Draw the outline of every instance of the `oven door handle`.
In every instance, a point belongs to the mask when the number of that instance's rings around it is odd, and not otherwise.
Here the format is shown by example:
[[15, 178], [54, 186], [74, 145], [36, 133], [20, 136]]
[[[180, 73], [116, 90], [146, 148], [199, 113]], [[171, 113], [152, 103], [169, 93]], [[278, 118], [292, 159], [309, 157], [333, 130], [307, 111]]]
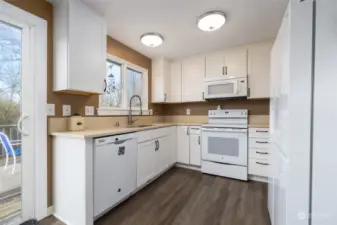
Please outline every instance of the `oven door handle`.
[[217, 132], [235, 133], [246, 133], [248, 132], [247, 129], [230, 129], [214, 128], [202, 128], [202, 131]]

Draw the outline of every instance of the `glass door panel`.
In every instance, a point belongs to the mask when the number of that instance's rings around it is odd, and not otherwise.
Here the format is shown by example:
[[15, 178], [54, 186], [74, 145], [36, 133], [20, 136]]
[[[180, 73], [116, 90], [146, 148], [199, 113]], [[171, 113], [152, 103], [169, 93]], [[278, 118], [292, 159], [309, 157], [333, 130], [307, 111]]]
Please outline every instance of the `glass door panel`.
[[21, 163], [22, 143], [21, 134], [16, 126], [21, 115], [21, 96], [22, 40], [22, 29], [0, 20], [0, 138], [1, 142], [0, 147], [0, 224], [8, 224], [12, 221], [21, 217], [22, 206], [21, 201]]

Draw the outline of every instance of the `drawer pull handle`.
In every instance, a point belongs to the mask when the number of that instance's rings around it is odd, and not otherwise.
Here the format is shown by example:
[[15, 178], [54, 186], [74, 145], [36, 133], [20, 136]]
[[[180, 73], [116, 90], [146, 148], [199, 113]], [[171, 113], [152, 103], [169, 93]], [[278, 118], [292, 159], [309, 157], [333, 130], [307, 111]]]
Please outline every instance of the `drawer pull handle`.
[[256, 132], [261, 133], [268, 133], [268, 131], [266, 130], [256, 130]]
[[256, 164], [267, 166], [270, 164], [268, 163], [266, 163], [256, 162]]
[[270, 142], [266, 141], [256, 141], [257, 144], [268, 144]]
[[257, 154], [266, 155], [270, 154], [267, 152], [262, 152], [256, 151]]

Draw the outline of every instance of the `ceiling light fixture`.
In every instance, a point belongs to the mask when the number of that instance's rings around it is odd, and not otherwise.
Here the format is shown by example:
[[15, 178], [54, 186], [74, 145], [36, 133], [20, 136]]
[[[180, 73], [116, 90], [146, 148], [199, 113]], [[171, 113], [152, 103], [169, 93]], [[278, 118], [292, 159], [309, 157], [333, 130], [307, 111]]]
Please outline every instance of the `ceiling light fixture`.
[[226, 20], [226, 14], [220, 11], [210, 11], [200, 16], [197, 21], [197, 25], [199, 29], [203, 31], [210, 32], [217, 30], [222, 27], [225, 24]]
[[142, 35], [141, 35], [140, 39], [143, 44], [149, 47], [151, 47], [153, 48], [158, 46], [162, 44], [164, 39], [163, 38], [160, 34], [152, 32], [150, 33], [146, 33]]

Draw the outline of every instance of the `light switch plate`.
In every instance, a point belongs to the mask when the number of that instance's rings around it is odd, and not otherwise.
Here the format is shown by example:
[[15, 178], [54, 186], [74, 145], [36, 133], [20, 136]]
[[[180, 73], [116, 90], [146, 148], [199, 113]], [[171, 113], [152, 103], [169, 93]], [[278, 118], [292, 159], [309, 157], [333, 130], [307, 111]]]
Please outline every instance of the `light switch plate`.
[[71, 106], [69, 105], [64, 105], [62, 106], [63, 112], [63, 116], [71, 116]]
[[191, 112], [189, 108], [187, 108], [186, 111], [186, 115], [190, 115]]
[[47, 104], [47, 116], [55, 116], [55, 104]]
[[88, 116], [93, 116], [95, 114], [94, 111], [94, 106], [85, 106], [85, 115]]

